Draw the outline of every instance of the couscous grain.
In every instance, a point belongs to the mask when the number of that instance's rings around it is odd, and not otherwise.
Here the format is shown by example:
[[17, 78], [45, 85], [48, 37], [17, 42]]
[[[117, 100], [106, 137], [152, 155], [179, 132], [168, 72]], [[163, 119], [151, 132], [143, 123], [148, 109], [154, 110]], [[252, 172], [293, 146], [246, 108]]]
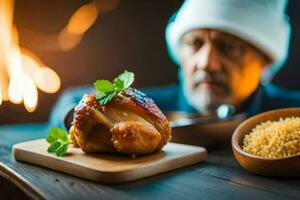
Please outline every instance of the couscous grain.
[[288, 117], [286, 118], [281, 118], [277, 121], [267, 121], [257, 125], [250, 133], [245, 136], [243, 143], [243, 151], [256, 155], [268, 158], [279, 158], [296, 155], [300, 154], [300, 117]]

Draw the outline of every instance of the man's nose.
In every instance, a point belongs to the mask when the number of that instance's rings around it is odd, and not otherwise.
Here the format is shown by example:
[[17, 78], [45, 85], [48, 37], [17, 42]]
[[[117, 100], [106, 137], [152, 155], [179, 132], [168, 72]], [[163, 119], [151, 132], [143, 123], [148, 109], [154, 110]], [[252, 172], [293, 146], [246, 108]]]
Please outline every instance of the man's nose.
[[210, 71], [219, 71], [220, 69], [220, 65], [219, 58], [218, 54], [211, 43], [207, 43], [209, 44], [205, 44], [200, 50], [197, 55], [196, 61], [196, 65], [197, 69], [200, 69]]

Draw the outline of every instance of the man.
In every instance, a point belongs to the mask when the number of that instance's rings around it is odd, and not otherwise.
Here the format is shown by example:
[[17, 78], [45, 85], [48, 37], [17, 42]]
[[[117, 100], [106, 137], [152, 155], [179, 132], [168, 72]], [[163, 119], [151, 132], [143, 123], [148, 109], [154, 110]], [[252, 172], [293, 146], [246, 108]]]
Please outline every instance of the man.
[[[290, 37], [290, 25], [285, 12], [287, 1], [281, 0], [186, 0], [176, 14], [171, 19], [166, 30], [166, 38], [169, 52], [174, 62], [179, 65], [180, 86], [145, 89], [143, 91], [155, 100], [159, 107], [165, 111], [176, 111], [197, 112], [203, 115], [214, 115], [219, 106], [224, 104], [233, 106], [237, 112], [243, 112], [249, 115], [275, 108], [296, 106], [300, 106], [300, 94], [282, 90], [272, 85], [260, 86], [262, 81], [268, 81], [280, 68], [287, 57]], [[75, 89], [65, 94], [55, 108], [51, 118], [54, 125], [57, 118], [55, 113], [60, 113], [66, 105], [75, 106], [84, 92], [91, 92], [91, 89], [79, 90]]]
[[[262, 99], [256, 99], [257, 102], [248, 102], [262, 89], [259, 85], [263, 77], [267, 79], [270, 75], [275, 73], [282, 65], [286, 58], [288, 50], [290, 35], [290, 25], [287, 16], [284, 14], [287, 2], [283, 0], [261, 1], [233, 0], [186, 0], [176, 15], [167, 27], [166, 36], [171, 56], [176, 63], [180, 66], [180, 72], [182, 88], [187, 101], [193, 107], [199, 112], [205, 115], [215, 113], [217, 107], [223, 104], [229, 104], [241, 111], [246, 109], [251, 103], [258, 104]], [[264, 110], [270, 105], [266, 105], [265, 108], [261, 107], [256, 112]], [[289, 106], [284, 104], [276, 106]]]

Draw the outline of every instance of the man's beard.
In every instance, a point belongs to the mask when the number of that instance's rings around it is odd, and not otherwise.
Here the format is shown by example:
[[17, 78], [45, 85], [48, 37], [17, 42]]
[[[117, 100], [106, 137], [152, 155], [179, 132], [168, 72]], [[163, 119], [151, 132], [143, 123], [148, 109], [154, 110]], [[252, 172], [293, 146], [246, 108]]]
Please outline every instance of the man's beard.
[[[184, 92], [188, 102], [201, 114], [206, 115], [215, 115], [218, 107], [223, 104], [230, 104], [231, 97], [230, 93], [229, 80], [225, 74], [218, 73], [213, 73], [202, 71], [198, 71], [192, 78], [192, 87], [184, 83]], [[211, 82], [218, 87], [213, 90], [210, 88], [199, 88], [205, 82]]]
[[231, 103], [230, 98], [229, 96], [224, 96], [223, 98], [217, 97], [213, 94], [206, 92], [196, 92], [188, 93], [186, 90], [185, 94], [188, 101], [200, 114], [205, 115], [216, 115], [218, 107], [223, 104], [229, 104]]

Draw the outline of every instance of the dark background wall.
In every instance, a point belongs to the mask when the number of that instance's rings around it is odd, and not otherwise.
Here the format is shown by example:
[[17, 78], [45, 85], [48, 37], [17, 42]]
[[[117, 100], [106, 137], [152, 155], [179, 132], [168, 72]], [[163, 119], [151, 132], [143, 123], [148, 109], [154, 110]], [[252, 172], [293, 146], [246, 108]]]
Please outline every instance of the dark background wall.
[[[45, 49], [46, 44], [37, 40], [36, 32], [43, 32], [49, 34], [55, 34], [67, 24], [69, 18], [75, 10], [90, 1], [76, 0], [16, 0], [15, 5], [15, 23], [19, 29], [20, 39], [20, 44], [36, 53], [46, 64], [54, 69], [60, 76], [62, 80], [62, 88], [57, 94], [51, 95], [39, 92], [39, 104], [36, 111], [30, 114], [26, 112], [22, 105], [17, 106], [7, 102], [3, 103], [0, 108], [0, 123], [8, 123], [46, 121], [54, 103], [66, 87], [90, 84], [95, 80], [102, 77], [111, 78], [125, 69], [135, 72], [136, 76], [135, 86], [140, 87], [155, 86], [176, 83], [177, 79], [177, 71], [176, 67], [169, 59], [165, 48], [164, 33], [165, 27], [170, 16], [181, 4], [182, 0], [153, 0], [149, 1], [145, 0], [120, 0], [119, 4], [112, 12], [100, 16], [94, 25], [88, 30], [79, 46], [68, 52], [59, 52]], [[300, 52], [300, 15], [297, 13], [300, 7], [300, 1], [292, 0], [289, 4], [288, 10], [293, 26], [293, 33], [290, 57], [285, 67], [275, 78], [274, 83], [293, 89], [300, 89], [300, 80], [298, 76], [300, 69], [300, 58], [298, 55]]]

